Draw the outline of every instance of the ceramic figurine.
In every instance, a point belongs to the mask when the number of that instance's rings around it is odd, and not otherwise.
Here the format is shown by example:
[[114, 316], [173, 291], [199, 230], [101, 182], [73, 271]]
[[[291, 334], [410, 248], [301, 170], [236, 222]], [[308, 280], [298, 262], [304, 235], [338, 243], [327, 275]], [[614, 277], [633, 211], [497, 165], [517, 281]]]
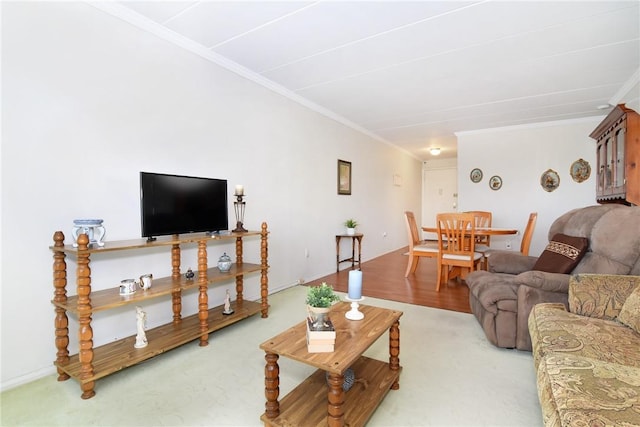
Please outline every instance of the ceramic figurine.
[[191, 268], [188, 268], [187, 272], [185, 273], [185, 277], [189, 280], [193, 279], [195, 275]]
[[234, 311], [235, 310], [231, 309], [230, 298], [230, 294], [228, 289], [226, 292], [226, 294], [224, 308], [223, 314], [228, 315], [233, 313]]
[[148, 344], [145, 332], [146, 324], [146, 314], [140, 306], [136, 306], [137, 331], [136, 340], [134, 347], [137, 348], [142, 348], [147, 346]]

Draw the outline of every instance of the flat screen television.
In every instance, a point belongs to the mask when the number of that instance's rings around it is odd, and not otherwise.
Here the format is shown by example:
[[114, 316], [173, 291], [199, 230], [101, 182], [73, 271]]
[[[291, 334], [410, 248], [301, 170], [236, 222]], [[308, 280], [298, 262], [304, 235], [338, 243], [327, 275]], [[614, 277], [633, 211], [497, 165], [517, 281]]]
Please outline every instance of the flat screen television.
[[141, 222], [142, 237], [147, 237], [150, 241], [156, 236], [191, 233], [196, 232], [217, 232], [228, 229], [227, 180], [144, 172], [140, 172]]

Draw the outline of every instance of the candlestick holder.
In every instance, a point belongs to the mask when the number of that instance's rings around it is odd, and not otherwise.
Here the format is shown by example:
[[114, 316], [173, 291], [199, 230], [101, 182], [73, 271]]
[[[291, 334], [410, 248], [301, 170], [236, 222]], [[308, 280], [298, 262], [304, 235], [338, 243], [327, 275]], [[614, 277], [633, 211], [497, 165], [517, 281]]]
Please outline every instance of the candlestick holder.
[[234, 203], [234, 208], [236, 220], [236, 228], [232, 232], [248, 232], [243, 226], [244, 215], [246, 202], [243, 200], [244, 194], [235, 194], [236, 200]]
[[358, 299], [351, 299], [348, 297], [346, 297], [347, 301], [351, 301], [351, 310], [345, 313], [345, 317], [350, 320], [361, 320], [365, 317], [363, 313], [359, 311], [359, 302], [363, 300], [364, 296]]

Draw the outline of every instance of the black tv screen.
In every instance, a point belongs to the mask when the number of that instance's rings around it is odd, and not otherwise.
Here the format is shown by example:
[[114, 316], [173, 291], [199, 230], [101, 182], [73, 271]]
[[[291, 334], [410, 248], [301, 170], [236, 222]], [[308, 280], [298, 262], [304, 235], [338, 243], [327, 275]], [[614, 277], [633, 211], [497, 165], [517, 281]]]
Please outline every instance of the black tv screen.
[[155, 236], [179, 234], [198, 232], [216, 232], [228, 229], [227, 180], [218, 179], [140, 172], [141, 221], [142, 236], [151, 239]]

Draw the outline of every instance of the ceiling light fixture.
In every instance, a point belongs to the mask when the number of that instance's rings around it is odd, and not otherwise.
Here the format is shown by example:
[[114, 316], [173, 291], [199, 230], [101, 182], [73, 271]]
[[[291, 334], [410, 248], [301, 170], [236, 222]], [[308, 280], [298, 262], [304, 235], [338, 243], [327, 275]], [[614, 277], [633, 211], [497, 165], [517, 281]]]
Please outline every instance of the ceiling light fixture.
[[440, 148], [431, 148], [430, 150], [430, 154], [434, 156], [436, 156], [440, 154], [441, 150]]

